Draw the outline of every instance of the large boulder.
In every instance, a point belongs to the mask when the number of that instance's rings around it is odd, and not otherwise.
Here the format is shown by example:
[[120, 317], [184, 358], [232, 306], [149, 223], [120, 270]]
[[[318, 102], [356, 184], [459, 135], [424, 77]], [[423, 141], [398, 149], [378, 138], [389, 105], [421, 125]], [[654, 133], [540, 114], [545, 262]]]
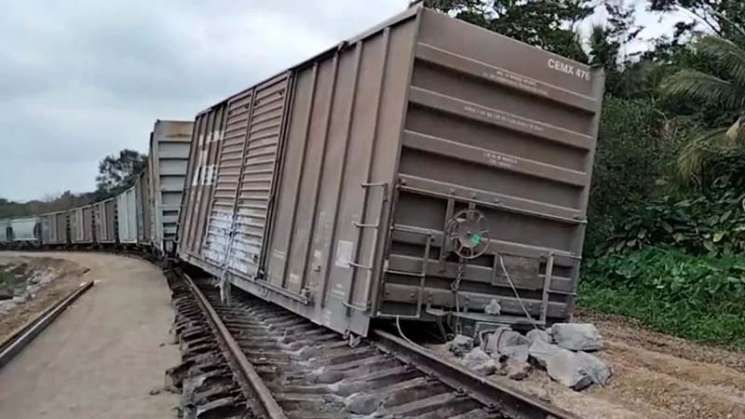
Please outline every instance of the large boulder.
[[531, 358], [539, 365], [545, 368], [548, 360], [554, 356], [562, 352], [571, 352], [566, 349], [562, 348], [557, 345], [551, 344], [540, 339], [536, 339], [531, 344], [528, 351]]
[[546, 365], [547, 372], [551, 378], [564, 385], [578, 391], [588, 387], [593, 384], [606, 385], [608, 382], [612, 373], [609, 367], [602, 361], [598, 358], [590, 354], [583, 352], [573, 352], [566, 350], [561, 350], [547, 360]]
[[556, 323], [551, 328], [551, 334], [556, 344], [560, 347], [574, 351], [595, 351], [602, 348], [602, 339], [597, 329], [594, 325], [587, 323]]
[[552, 338], [550, 334], [544, 330], [534, 329], [529, 331], [526, 335], [526, 337], [531, 343], [538, 339], [543, 341], [547, 343], [551, 343], [553, 342]]
[[576, 354], [567, 350], [563, 350], [548, 358], [546, 362], [546, 371], [551, 378], [560, 383], [575, 390], [581, 390], [591, 385], [594, 381], [589, 374], [586, 366], [580, 357]]
[[607, 385], [612, 373], [611, 368], [596, 356], [585, 352], [577, 352], [576, 355], [590, 377], [594, 383], [603, 386]]

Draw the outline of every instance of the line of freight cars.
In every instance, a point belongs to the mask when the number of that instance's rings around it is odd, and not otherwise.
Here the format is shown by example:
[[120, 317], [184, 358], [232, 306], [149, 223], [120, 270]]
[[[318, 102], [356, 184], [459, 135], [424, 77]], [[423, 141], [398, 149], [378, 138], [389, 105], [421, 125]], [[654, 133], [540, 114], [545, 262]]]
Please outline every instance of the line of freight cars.
[[144, 246], [151, 248], [157, 254], [173, 254], [175, 249], [176, 225], [183, 191], [193, 122], [189, 121], [159, 121], [155, 123], [150, 139], [148, 166], [139, 175], [131, 188], [114, 197], [77, 208], [33, 217], [0, 220], [0, 245], [16, 247], [108, 245], [114, 244]]
[[220, 278], [224, 290], [233, 285], [339, 332], [366, 336], [371, 321], [378, 319], [442, 321], [474, 327], [499, 324], [544, 325], [572, 318], [586, 222], [586, 212], [604, 84], [603, 72], [416, 5], [365, 32], [210, 107], [196, 116], [179, 230], [178, 257]]

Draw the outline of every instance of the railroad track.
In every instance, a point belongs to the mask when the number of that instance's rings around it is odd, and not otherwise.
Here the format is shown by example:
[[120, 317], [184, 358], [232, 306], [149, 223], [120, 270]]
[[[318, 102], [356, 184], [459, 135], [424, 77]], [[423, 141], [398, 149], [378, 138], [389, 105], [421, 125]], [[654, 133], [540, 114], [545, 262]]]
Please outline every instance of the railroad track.
[[82, 284], [76, 289], [72, 291], [63, 298], [59, 300], [22, 326], [0, 343], [0, 368], [6, 364], [26, 347], [48, 326], [65, 310], [83, 294], [93, 286], [93, 281], [89, 281]]
[[[220, 390], [212, 390], [211, 397], [201, 396], [202, 412], [211, 412], [209, 417], [264, 417], [273, 419], [340, 418], [514, 418], [518, 419], [551, 418], [576, 418], [572, 414], [476, 375], [407, 340], [383, 331], [372, 331], [370, 338], [353, 347], [336, 333], [317, 325], [280, 307], [246, 294], [234, 294], [230, 305], [222, 304], [216, 289], [181, 274], [182, 281], [192, 297], [180, 299], [182, 307], [178, 311], [191, 313], [187, 322], [181, 314], [181, 325], [188, 324], [192, 329], [188, 331], [203, 347], [198, 353], [214, 361], [219, 347], [221, 359], [206, 370], [219, 385]], [[215, 407], [221, 408], [226, 416], [215, 416]], [[209, 391], [200, 377], [203, 393]], [[206, 324], [215, 340], [207, 336]], [[201, 417], [195, 409], [190, 417]], [[225, 364], [230, 365], [231, 372], [226, 371]]]

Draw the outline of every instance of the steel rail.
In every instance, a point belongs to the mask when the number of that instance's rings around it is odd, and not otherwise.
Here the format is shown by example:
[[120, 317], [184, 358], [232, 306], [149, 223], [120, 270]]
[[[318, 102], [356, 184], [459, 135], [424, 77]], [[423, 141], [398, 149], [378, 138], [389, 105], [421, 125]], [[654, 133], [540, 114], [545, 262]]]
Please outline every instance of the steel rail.
[[259, 403], [252, 403], [252, 407], [256, 410], [254, 414], [272, 419], [287, 419], [287, 417], [254, 367], [247, 358], [207, 298], [186, 273], [180, 273], [191, 291], [196, 298], [197, 302], [204, 312], [211, 327], [221, 347], [229, 358], [228, 360], [232, 365], [239, 381], [249, 402], [254, 401]]
[[455, 364], [420, 346], [387, 332], [380, 330], [373, 330], [369, 340], [380, 349], [436, 378], [445, 384], [462, 392], [469, 397], [476, 399], [496, 413], [515, 419], [581, 419], [572, 413], [546, 403], [520, 391], [502, 385], [477, 375], [461, 366]]
[[16, 331], [0, 344], [0, 367], [6, 365], [13, 357], [19, 353], [70, 305], [80, 296], [93, 286], [93, 280], [82, 284], [75, 290], [45, 310], [35, 318]]

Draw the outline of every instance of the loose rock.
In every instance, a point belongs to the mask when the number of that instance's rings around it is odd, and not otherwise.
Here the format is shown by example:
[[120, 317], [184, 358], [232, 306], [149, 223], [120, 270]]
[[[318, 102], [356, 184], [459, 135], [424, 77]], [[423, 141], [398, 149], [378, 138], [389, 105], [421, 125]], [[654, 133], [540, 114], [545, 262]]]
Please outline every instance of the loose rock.
[[591, 354], [584, 352], [577, 352], [576, 355], [578, 358], [580, 363], [584, 365], [587, 373], [595, 384], [598, 384], [603, 386], [607, 385], [612, 373], [611, 369], [601, 360], [597, 357]]
[[532, 367], [529, 363], [513, 359], [508, 359], [505, 364], [504, 370], [508, 378], [518, 381], [527, 378], [530, 374], [532, 370]]
[[526, 338], [532, 343], [537, 339], [541, 340], [547, 343], [552, 343], [553, 339], [549, 333], [543, 330], [537, 329], [533, 329], [526, 334]]
[[480, 375], [484, 376], [494, 374], [499, 367], [498, 363], [480, 348], [475, 348], [465, 355], [462, 362], [466, 367]]
[[587, 364], [576, 354], [567, 350], [563, 350], [548, 359], [546, 365], [547, 372], [551, 378], [562, 384], [575, 390], [581, 390], [591, 385], [594, 381], [589, 374]]
[[587, 323], [557, 323], [552, 326], [551, 333], [556, 344], [563, 348], [575, 351], [595, 351], [601, 349], [602, 345], [602, 339], [597, 329], [594, 325]]
[[473, 339], [467, 336], [461, 335], [456, 335], [454, 339], [449, 342], [448, 348], [452, 353], [458, 357], [463, 357], [467, 353], [473, 349]]
[[529, 347], [529, 353], [530, 357], [534, 359], [537, 364], [545, 368], [548, 360], [559, 353], [563, 351], [569, 351], [556, 345], [551, 344], [539, 339], [535, 339]]

